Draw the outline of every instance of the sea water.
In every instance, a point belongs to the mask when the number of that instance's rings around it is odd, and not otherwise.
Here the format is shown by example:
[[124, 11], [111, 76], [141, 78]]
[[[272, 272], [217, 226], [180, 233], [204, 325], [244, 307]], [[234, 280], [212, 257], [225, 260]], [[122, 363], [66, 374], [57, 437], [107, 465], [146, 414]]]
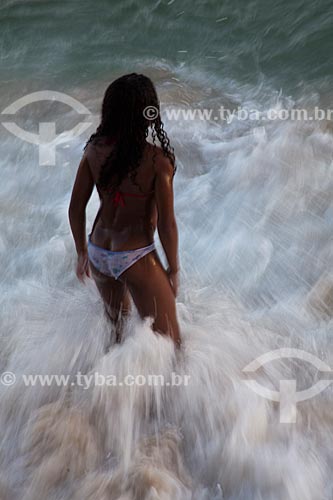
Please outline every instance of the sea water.
[[[1, 233], [1, 348], [0, 463], [0, 500], [223, 500], [332, 500], [332, 386], [328, 383], [316, 394], [308, 394], [304, 401], [285, 401], [294, 394], [284, 390], [284, 382], [298, 394], [331, 377], [333, 289], [333, 141], [331, 120], [261, 120], [269, 110], [331, 108], [332, 85], [333, 13], [331, 1], [274, 1], [159, 0], [91, 1], [1, 0], [1, 77], [0, 112], [20, 98], [41, 91], [60, 92], [80, 102], [88, 111], [84, 116], [58, 100], [29, 102], [13, 115], [1, 115]], [[124, 331], [124, 342], [104, 353], [110, 331], [94, 281], [79, 284], [74, 273], [76, 257], [67, 214], [71, 190], [85, 141], [97, 126], [103, 92], [114, 78], [133, 71], [144, 73], [154, 80], [161, 100], [162, 118], [176, 153], [178, 167], [174, 184], [181, 267], [177, 309], [184, 349], [176, 355], [171, 340], [152, 334], [149, 319], [141, 321], [134, 310]], [[2, 124], [10, 121], [36, 135], [42, 122], [55, 122], [57, 137], [55, 161], [40, 165], [39, 147], [17, 137]], [[170, 109], [221, 109], [256, 109], [261, 117], [242, 119], [171, 119]], [[128, 376], [163, 375], [165, 384], [118, 385]], [[23, 375], [70, 375], [70, 382], [34, 383], [27, 384]], [[99, 203], [95, 192], [87, 208], [87, 231], [91, 228]], [[89, 125], [79, 137], [71, 131], [82, 120]], [[263, 355], [252, 374], [243, 370], [254, 360]], [[172, 384], [175, 374], [182, 377], [182, 384]], [[77, 373], [89, 377], [79, 386]], [[112, 375], [111, 384], [101, 383]], [[164, 254], [156, 236], [159, 253]]]

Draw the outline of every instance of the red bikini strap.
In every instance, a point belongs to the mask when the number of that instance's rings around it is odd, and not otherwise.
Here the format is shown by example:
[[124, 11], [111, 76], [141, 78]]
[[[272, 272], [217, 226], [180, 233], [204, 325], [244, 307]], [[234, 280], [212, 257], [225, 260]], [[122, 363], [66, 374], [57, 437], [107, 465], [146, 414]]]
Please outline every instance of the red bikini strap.
[[141, 198], [148, 196], [144, 194], [128, 193], [119, 191], [116, 191], [113, 198], [113, 202], [114, 206], [119, 206], [117, 205], [125, 206], [125, 203], [124, 196], [138, 197]]
[[140, 194], [132, 193], [122, 192], [122, 194], [126, 196], [137, 197], [145, 197], [148, 195], [144, 194]]
[[125, 206], [125, 202], [122, 194], [121, 191], [116, 191], [114, 196], [113, 198], [113, 202], [114, 206], [119, 206], [117, 205]]

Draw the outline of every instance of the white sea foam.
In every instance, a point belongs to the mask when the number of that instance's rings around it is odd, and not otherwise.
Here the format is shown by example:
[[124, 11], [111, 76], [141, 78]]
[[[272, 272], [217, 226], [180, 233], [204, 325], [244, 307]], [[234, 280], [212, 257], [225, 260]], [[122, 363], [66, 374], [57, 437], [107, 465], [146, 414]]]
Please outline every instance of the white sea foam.
[[[37, 167], [37, 151], [8, 136], [2, 163], [1, 205], [2, 211], [0, 248], [2, 269], [1, 370], [16, 373], [17, 383], [10, 387], [1, 386], [1, 441], [0, 500], [33, 499], [149, 500], [155, 499], [236, 500], [330, 500], [332, 493], [332, 393], [330, 388], [314, 398], [297, 404], [297, 423], [281, 424], [279, 403], [269, 401], [251, 391], [244, 382], [243, 368], [259, 355], [283, 347], [294, 347], [314, 354], [333, 368], [330, 341], [333, 279], [330, 272], [333, 262], [331, 239], [333, 220], [332, 135], [315, 124], [283, 123], [266, 126], [264, 134], [255, 134], [249, 124], [234, 124], [229, 128], [206, 122], [169, 123], [170, 136], [176, 148], [179, 166], [175, 182], [175, 198], [180, 237], [181, 285], [177, 306], [185, 350], [176, 357], [170, 340], [153, 335], [148, 324], [134, 314], [126, 328], [125, 342], [103, 354], [109, 331], [98, 293], [92, 281], [83, 286], [76, 281], [74, 273], [75, 254], [66, 217], [70, 191], [82, 144], [57, 151], [57, 167]], [[116, 375], [162, 373], [167, 377], [172, 370], [191, 376], [188, 387], [94, 387], [84, 390], [77, 387], [25, 387], [20, 378], [22, 373], [112, 373]], [[278, 391], [280, 379], [296, 378], [298, 390], [312, 386], [319, 374], [305, 362], [283, 359], [266, 364], [256, 376], [262, 385]], [[176, 70], [177, 91], [200, 101], [200, 86], [181, 83], [181, 69]], [[90, 227], [99, 202], [95, 194], [88, 208], [88, 223]], [[166, 75], [160, 81], [162, 95]], [[62, 166], [70, 160], [70, 168]]]

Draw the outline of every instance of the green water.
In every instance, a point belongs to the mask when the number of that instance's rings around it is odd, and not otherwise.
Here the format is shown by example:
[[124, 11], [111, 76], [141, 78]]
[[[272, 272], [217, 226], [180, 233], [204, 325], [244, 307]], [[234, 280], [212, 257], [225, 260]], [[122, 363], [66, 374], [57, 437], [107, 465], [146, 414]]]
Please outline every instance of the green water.
[[107, 79], [119, 74], [158, 64], [183, 67], [191, 71], [205, 72], [207, 79], [235, 80], [239, 84], [259, 85], [263, 80], [290, 94], [302, 93], [303, 84], [309, 85], [315, 89], [329, 88], [332, 79], [333, 25], [333, 6], [331, 0], [322, 0], [313, 2], [298, 0], [291, 2], [284, 0], [223, 1], [209, 0], [117, 1], [70, 0], [64, 1], [22, 0], [2, 1], [0, 12], [1, 28], [1, 69], [2, 81], [6, 83], [20, 79], [29, 79], [39, 81], [41, 86], [52, 83], [58, 88], [64, 84], [75, 85], [100, 79]]

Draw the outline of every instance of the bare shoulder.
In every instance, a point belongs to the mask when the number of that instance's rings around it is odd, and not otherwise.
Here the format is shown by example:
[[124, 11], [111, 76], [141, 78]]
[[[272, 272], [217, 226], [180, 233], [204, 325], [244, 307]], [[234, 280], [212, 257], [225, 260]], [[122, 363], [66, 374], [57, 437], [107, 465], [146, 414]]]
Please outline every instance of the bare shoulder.
[[96, 150], [95, 146], [92, 142], [88, 142], [85, 147], [84, 149], [84, 153], [89, 162], [96, 156]]
[[148, 148], [149, 154], [152, 159], [155, 155], [154, 168], [156, 175], [165, 175], [169, 176], [169, 175], [173, 176], [174, 172], [174, 167], [171, 161], [165, 154], [161, 147], [152, 145], [153, 144], [148, 143]]

